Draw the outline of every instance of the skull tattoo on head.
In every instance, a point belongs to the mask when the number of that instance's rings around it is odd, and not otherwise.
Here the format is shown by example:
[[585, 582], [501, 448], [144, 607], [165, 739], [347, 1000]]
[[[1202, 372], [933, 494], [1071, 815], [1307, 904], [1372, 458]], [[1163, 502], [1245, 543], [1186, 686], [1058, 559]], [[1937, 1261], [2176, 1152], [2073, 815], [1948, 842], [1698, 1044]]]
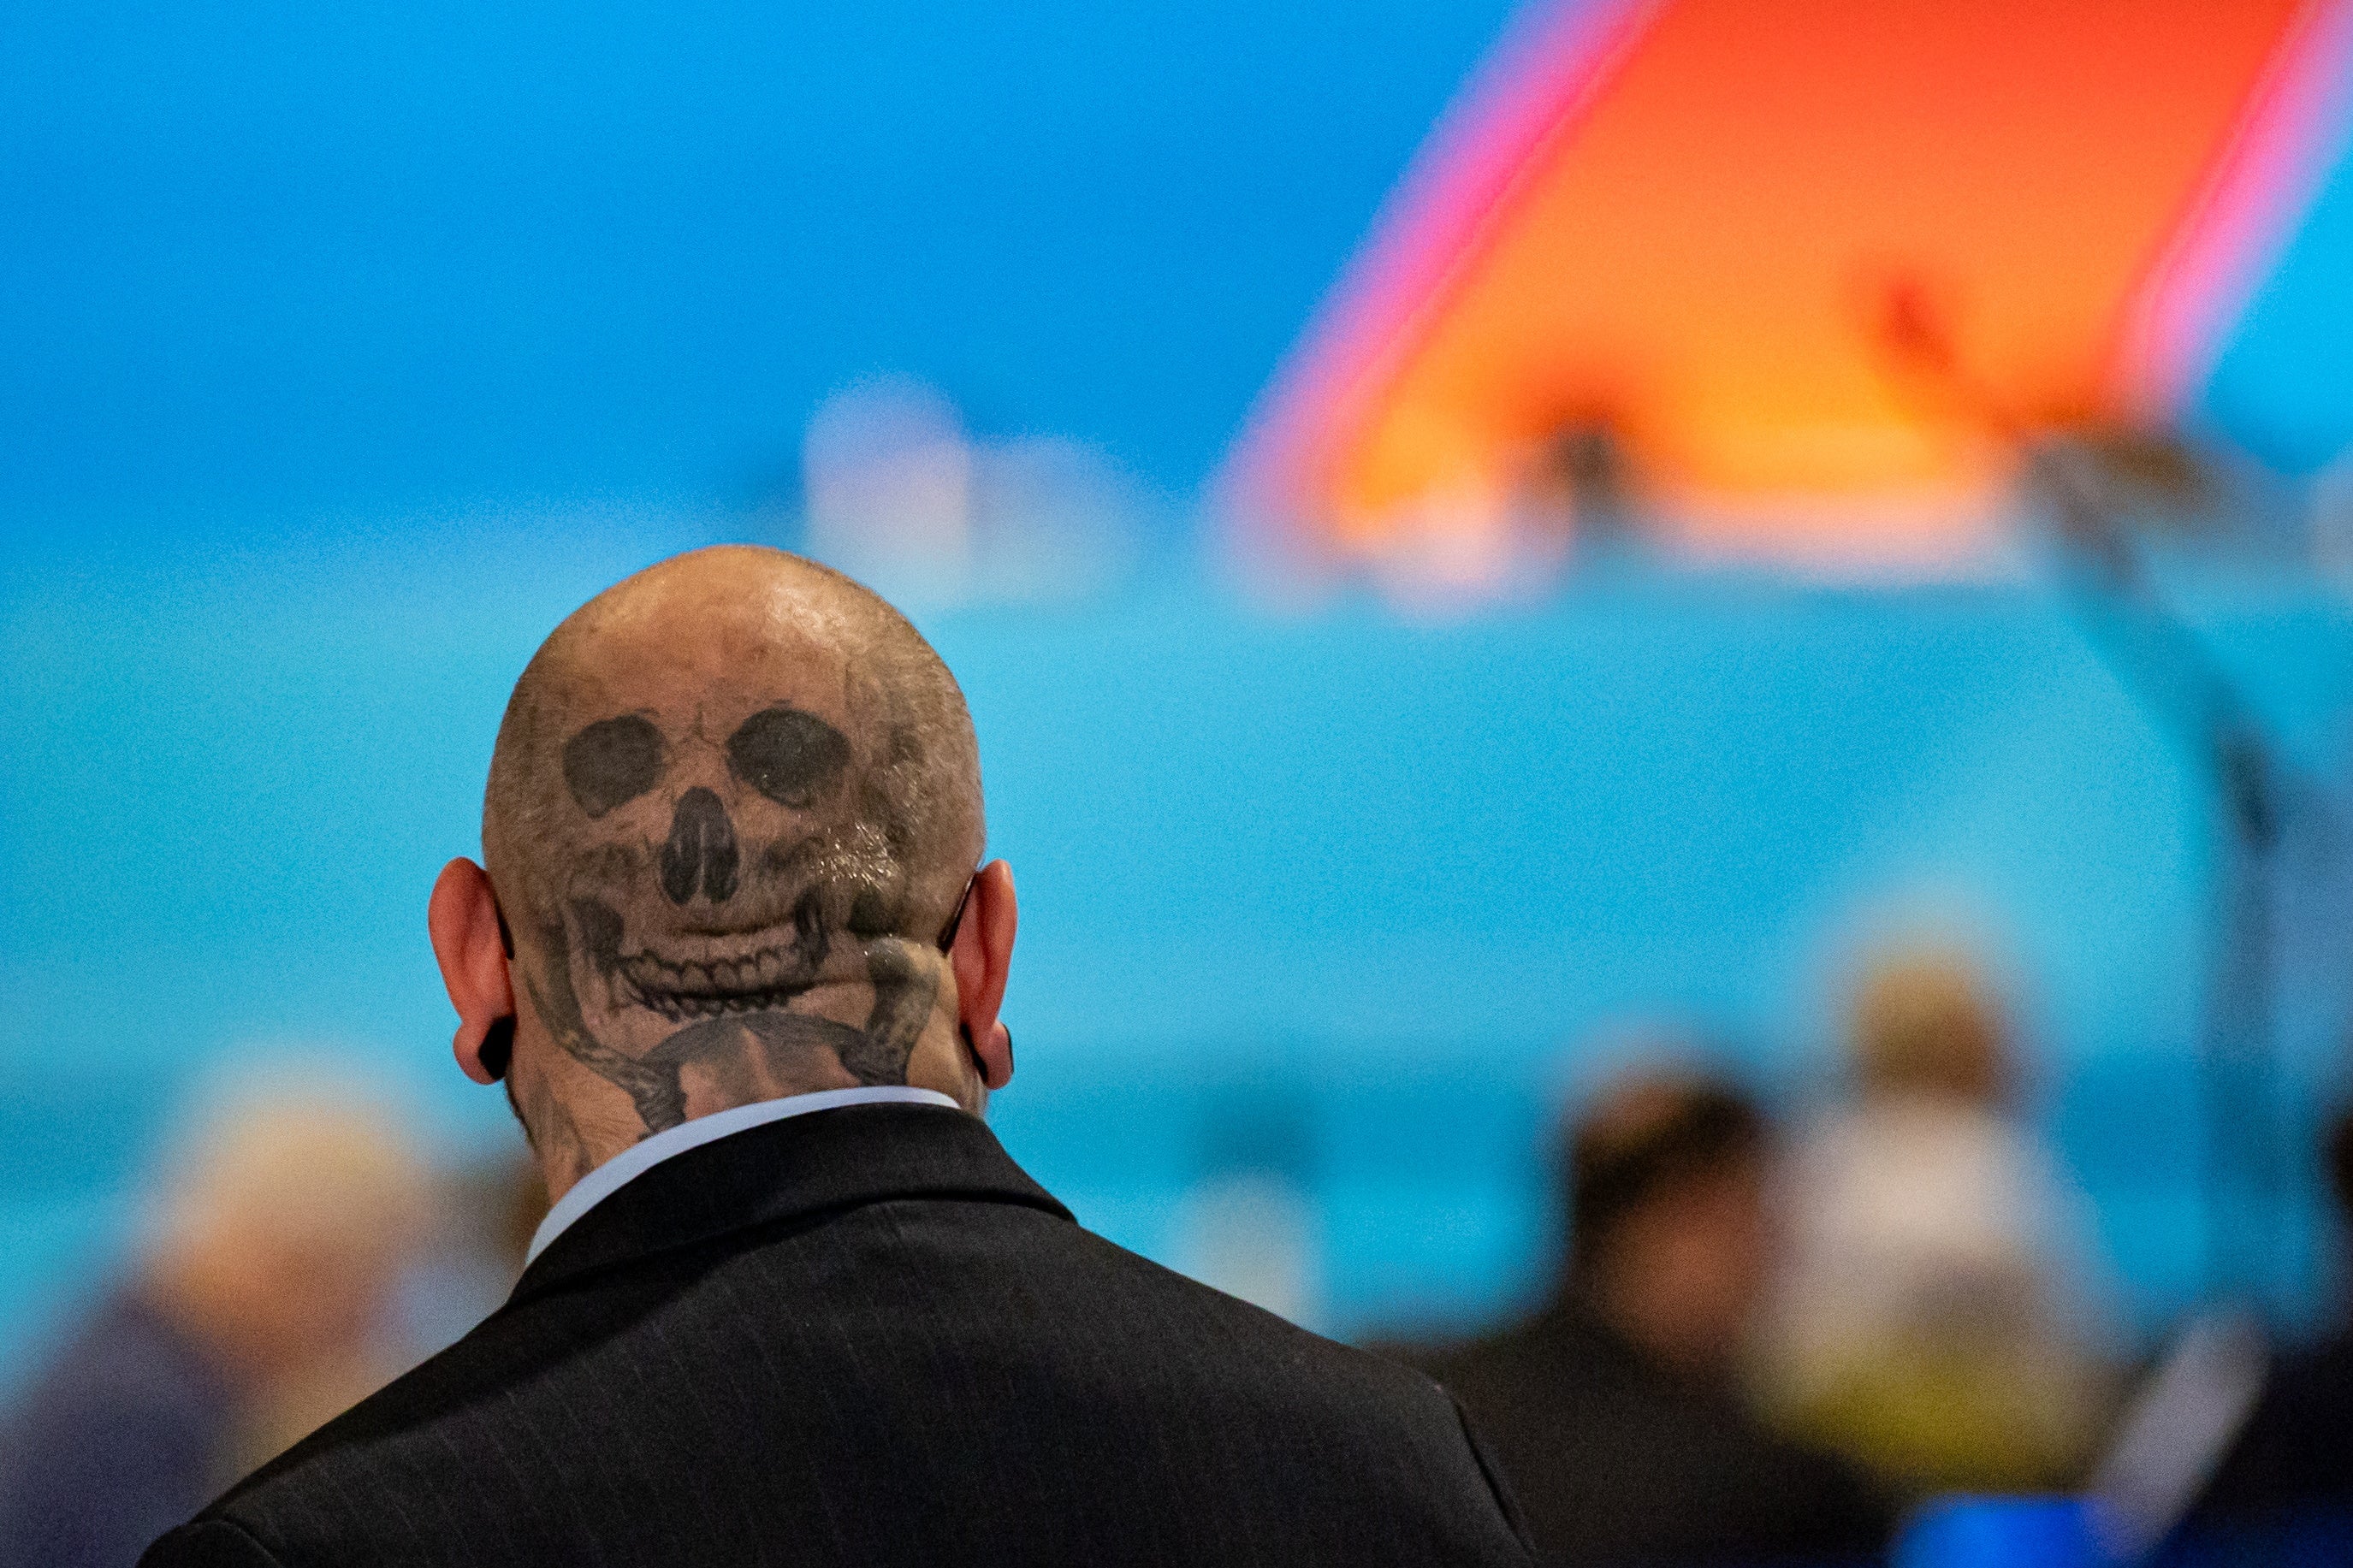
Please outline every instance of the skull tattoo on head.
[[645, 708], [604, 714], [573, 731], [537, 774], [543, 783], [533, 810], [534, 862], [548, 869], [537, 911], [543, 963], [525, 981], [537, 1011], [569, 1054], [628, 1092], [649, 1131], [679, 1124], [693, 1100], [707, 1109], [816, 1089], [905, 1082], [908, 1058], [933, 1010], [941, 974], [938, 956], [897, 934], [908, 879], [887, 766], [871, 766], [836, 722], [783, 695], [754, 695], [731, 702], [711, 692], [689, 719]]

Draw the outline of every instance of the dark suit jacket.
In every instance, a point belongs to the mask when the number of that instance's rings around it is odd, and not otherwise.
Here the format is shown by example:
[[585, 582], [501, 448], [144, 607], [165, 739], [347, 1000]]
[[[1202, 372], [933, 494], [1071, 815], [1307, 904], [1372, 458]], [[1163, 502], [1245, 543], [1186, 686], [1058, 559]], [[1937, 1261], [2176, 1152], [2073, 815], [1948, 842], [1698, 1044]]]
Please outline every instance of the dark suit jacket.
[[2249, 1521], [2310, 1509], [2332, 1509], [2341, 1514], [2353, 1506], [2353, 1332], [2281, 1360], [2271, 1371], [2261, 1396], [2218, 1466], [2194, 1512], [2204, 1522]]
[[1776, 1437], [1746, 1414], [1730, 1390], [1691, 1381], [1652, 1363], [1569, 1297], [1518, 1326], [1451, 1352], [1414, 1358], [1454, 1391], [1488, 1442], [1520, 1504], [1543, 1562], [1577, 1568], [1627, 1565], [1803, 1563], [1808, 1568], [1874, 1560], [1894, 1531], [1894, 1510], [1859, 1473], [1839, 1459]]
[[2188, 1518], [2153, 1559], [2158, 1568], [2272, 1568], [2353, 1562], [2353, 1332], [2344, 1332], [2316, 1347], [2286, 1357], [2274, 1366], [2263, 1391]]
[[659, 1163], [591, 1209], [535, 1260], [505, 1306], [465, 1339], [301, 1443], [150, 1549], [145, 1568], [544, 1563], [576, 1568], [709, 1564], [1496, 1564], [1525, 1563], [1524, 1541], [1450, 1396], [1419, 1374], [1318, 1338], [1091, 1236], [1011, 1162], [981, 1121], [942, 1107], [885, 1105], [818, 1111], [734, 1134]]

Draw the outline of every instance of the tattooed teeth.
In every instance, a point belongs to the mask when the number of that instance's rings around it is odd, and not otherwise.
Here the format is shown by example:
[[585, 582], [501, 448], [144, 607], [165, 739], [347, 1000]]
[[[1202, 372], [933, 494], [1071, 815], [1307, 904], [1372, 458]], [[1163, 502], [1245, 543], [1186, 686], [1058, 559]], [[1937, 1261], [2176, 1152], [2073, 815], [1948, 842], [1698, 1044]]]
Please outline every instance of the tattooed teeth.
[[789, 950], [776, 946], [738, 958], [670, 963], [646, 952], [617, 958], [618, 976], [637, 1002], [676, 1022], [779, 1007], [808, 987], [810, 978], [799, 973]]
[[701, 995], [689, 993], [640, 992], [638, 998], [642, 1004], [672, 1021], [679, 1022], [778, 1008], [786, 1005], [800, 988], [774, 988]]

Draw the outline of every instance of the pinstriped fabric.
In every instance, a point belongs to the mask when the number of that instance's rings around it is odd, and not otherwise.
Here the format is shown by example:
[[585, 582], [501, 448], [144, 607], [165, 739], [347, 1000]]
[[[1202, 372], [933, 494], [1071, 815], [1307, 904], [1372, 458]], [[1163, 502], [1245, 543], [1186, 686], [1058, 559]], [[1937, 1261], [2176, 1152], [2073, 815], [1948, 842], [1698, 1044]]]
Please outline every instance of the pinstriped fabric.
[[[981, 1124], [955, 1111], [879, 1107], [818, 1114], [729, 1137], [655, 1168], [593, 1209], [533, 1266], [510, 1304], [463, 1342], [307, 1441], [206, 1510], [271, 1562], [289, 1567], [491, 1563], [621, 1568], [706, 1564], [1088, 1563], [1174, 1565], [1516, 1563], [1527, 1559], [1444, 1394], [1419, 1375], [1316, 1338], [1091, 1237], [1014, 1167]], [[216, 1529], [167, 1536], [147, 1557], [151, 1568], [219, 1562]]]

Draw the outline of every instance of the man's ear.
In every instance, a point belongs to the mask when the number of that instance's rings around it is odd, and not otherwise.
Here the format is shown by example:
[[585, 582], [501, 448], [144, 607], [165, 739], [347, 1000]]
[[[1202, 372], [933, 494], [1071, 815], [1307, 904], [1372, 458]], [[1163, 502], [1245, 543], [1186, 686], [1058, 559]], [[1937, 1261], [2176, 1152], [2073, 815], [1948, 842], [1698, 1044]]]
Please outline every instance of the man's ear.
[[1010, 1034], [997, 1020], [1006, 988], [1018, 925], [1018, 910], [1012, 873], [1001, 858], [985, 865], [975, 876], [968, 901], [949, 953], [956, 982], [959, 1023], [982, 1068], [984, 1083], [991, 1091], [1005, 1087], [1013, 1074]]
[[432, 945], [448, 995], [460, 1018], [452, 1047], [460, 1069], [478, 1083], [490, 1084], [499, 1076], [482, 1062], [482, 1046], [494, 1023], [513, 1018], [516, 1006], [500, 910], [488, 874], [473, 861], [461, 858], [446, 864], [435, 883], [428, 905], [428, 928]]

